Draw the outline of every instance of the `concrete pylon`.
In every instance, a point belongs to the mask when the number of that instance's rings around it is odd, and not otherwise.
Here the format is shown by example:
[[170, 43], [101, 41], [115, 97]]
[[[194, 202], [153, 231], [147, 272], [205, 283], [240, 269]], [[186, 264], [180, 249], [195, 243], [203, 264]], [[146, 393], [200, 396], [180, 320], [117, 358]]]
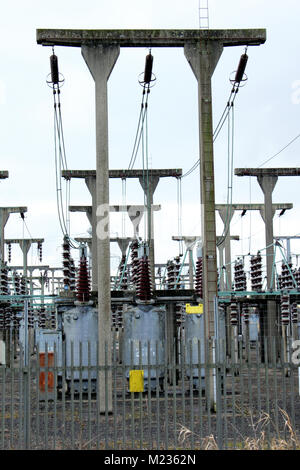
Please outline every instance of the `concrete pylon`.
[[[92, 204], [91, 213], [86, 213], [92, 228], [92, 240], [96, 241], [97, 234], [96, 233], [96, 206], [97, 208], [96, 201], [96, 177], [90, 176], [85, 178], [85, 182], [88, 189], [91, 195], [92, 199]], [[97, 251], [97, 242], [92, 243], [90, 248], [92, 256], [92, 290], [95, 291], [97, 290], [98, 282], [98, 274]]]
[[[275, 211], [274, 211], [272, 203], [272, 194], [278, 179], [278, 177], [276, 176], [267, 175], [269, 176], [256, 176], [264, 195], [264, 208], [260, 212], [265, 224], [266, 254], [267, 282], [267, 290], [270, 290], [272, 279], [272, 274], [274, 258], [273, 219]], [[273, 339], [277, 337], [276, 324], [277, 314], [276, 301], [267, 301], [267, 320], [268, 353], [269, 361], [272, 356], [272, 351]], [[277, 345], [277, 351], [279, 346]]]
[[[212, 116], [212, 96], [211, 79], [215, 69], [223, 50], [222, 42], [204, 41], [197, 43], [186, 43], [184, 47], [184, 53], [193, 71], [198, 83], [199, 140], [200, 156], [200, 183], [201, 205], [201, 218], [203, 253], [203, 294], [205, 318], [205, 336], [208, 341], [212, 340], [215, 336], [215, 326], [214, 322], [215, 308], [215, 299], [217, 295], [217, 267], [216, 244], [215, 199], [214, 175], [213, 139]], [[213, 374], [211, 371], [206, 382], [206, 389], [207, 395], [210, 399], [208, 405], [211, 408], [215, 407], [213, 395]], [[208, 347], [208, 357], [205, 359], [212, 364], [214, 360], [212, 347]]]
[[149, 249], [149, 259], [151, 279], [152, 285], [155, 290], [155, 265], [154, 242], [154, 226], [152, 213], [153, 197], [155, 191], [159, 181], [159, 176], [152, 176], [151, 174], [146, 176], [146, 178], [139, 178], [139, 181], [143, 189], [144, 193], [146, 197], [147, 205], [146, 203], [147, 209], [147, 222], [148, 236], [147, 234]]
[[[97, 206], [96, 219], [98, 278], [98, 316], [99, 366], [111, 365], [111, 306], [110, 283], [110, 244], [109, 221], [109, 168], [108, 145], [108, 115], [107, 82], [120, 53], [120, 45], [102, 45], [92, 46], [82, 45], [81, 49], [83, 57], [93, 77], [95, 84], [96, 116], [96, 202]], [[98, 385], [100, 413], [112, 412], [112, 381], [111, 372], [99, 371]], [[107, 384], [105, 382], [107, 375]]]
[[5, 242], [4, 233], [5, 226], [11, 213], [23, 213], [27, 212], [27, 207], [0, 207], [0, 260], [3, 264], [5, 258], [4, 249]]
[[172, 240], [179, 241], [184, 241], [186, 250], [188, 251], [189, 257], [189, 287], [190, 289], [194, 289], [194, 276], [193, 255], [193, 249], [196, 242], [197, 241], [201, 239], [201, 237], [199, 236], [172, 236]]
[[278, 176], [271, 176], [258, 176], [257, 179], [260, 186], [263, 192], [264, 196], [264, 207], [259, 211], [265, 223], [266, 256], [267, 278], [267, 290], [269, 290], [271, 285], [272, 277], [272, 271], [274, 251], [273, 242], [274, 244], [273, 229], [273, 219], [275, 212], [272, 202], [272, 194], [276, 184], [278, 180]]
[[[231, 221], [233, 217], [235, 210], [229, 207], [225, 209], [218, 209], [218, 212], [222, 220], [226, 231], [223, 242], [225, 249], [225, 260], [227, 282], [229, 287], [230, 291], [232, 287], [232, 281], [231, 258], [231, 244], [230, 227]], [[226, 224], [229, 227], [226, 229]]]

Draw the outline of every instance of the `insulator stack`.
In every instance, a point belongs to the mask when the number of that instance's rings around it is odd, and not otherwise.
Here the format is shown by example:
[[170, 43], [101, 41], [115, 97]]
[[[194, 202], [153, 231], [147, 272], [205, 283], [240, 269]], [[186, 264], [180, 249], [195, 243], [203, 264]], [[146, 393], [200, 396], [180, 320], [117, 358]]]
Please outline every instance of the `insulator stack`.
[[283, 294], [281, 297], [281, 324], [285, 326], [289, 324], [290, 320], [290, 308], [289, 295], [287, 294]]
[[12, 312], [12, 328], [16, 330], [19, 328], [20, 324], [20, 320], [17, 316], [17, 312], [14, 310]]
[[[122, 290], [127, 290], [128, 286], [128, 275], [126, 267], [125, 266], [125, 271], [124, 268], [124, 267], [126, 263], [126, 255], [123, 255], [119, 266], [119, 283], [121, 280], [121, 286], [120, 286]], [[122, 272], [124, 271], [124, 273]]]
[[46, 317], [45, 308], [43, 307], [42, 306], [38, 312], [38, 324], [39, 328], [46, 328]]
[[243, 305], [242, 312], [245, 324], [249, 324], [249, 305], [248, 303], [244, 303]]
[[262, 291], [262, 259], [260, 254], [258, 251], [258, 254], [251, 257], [250, 262], [250, 269], [251, 283], [251, 287], [253, 291]]
[[181, 326], [184, 321], [185, 315], [183, 307], [181, 304], [175, 304], [175, 311], [176, 323], [178, 327]]
[[83, 302], [88, 302], [90, 298], [90, 283], [86, 257], [83, 255], [80, 259], [78, 275], [76, 290], [76, 297], [78, 301]]
[[63, 277], [64, 277], [63, 281], [63, 285], [68, 289], [70, 289], [70, 257], [71, 259], [70, 252], [70, 246], [68, 240], [68, 239], [65, 235], [63, 243]]
[[203, 261], [202, 257], [198, 257], [196, 263], [196, 273], [195, 278], [196, 276], [195, 284], [195, 288], [197, 295], [201, 298], [203, 298]]
[[294, 302], [291, 307], [291, 319], [292, 323], [297, 324], [298, 322], [298, 313], [297, 304], [298, 303]]
[[113, 305], [111, 307], [111, 325], [112, 327], [116, 327], [116, 322], [117, 310], [117, 306]]
[[281, 279], [281, 289], [290, 290], [291, 290], [296, 287], [295, 286], [292, 277], [291, 273], [292, 271], [292, 263], [288, 263], [288, 265], [284, 263], [282, 264]]
[[11, 260], [11, 243], [9, 243], [8, 246], [8, 261], [10, 264]]
[[153, 61], [153, 57], [151, 53], [149, 53], [146, 57], [145, 63], [144, 78], [144, 82], [145, 84], [149, 84], [151, 81], [152, 73]]
[[241, 57], [239, 63], [238, 68], [236, 72], [235, 79], [235, 83], [239, 83], [238, 84], [242, 81], [246, 67], [248, 59], [248, 56], [245, 52]]
[[175, 274], [175, 269], [174, 262], [171, 260], [170, 259], [167, 263], [166, 270], [167, 268], [167, 289], [174, 289], [175, 287], [175, 283], [176, 279]]
[[300, 288], [300, 268], [299, 268], [295, 270], [294, 273], [294, 277], [297, 284], [297, 288]]
[[0, 288], [1, 295], [7, 295], [9, 294], [8, 277], [8, 269], [5, 262], [1, 269], [1, 273]]
[[242, 259], [238, 259], [235, 263], [234, 268], [234, 279], [235, 291], [246, 291], [247, 289], [247, 285], [246, 274], [244, 270], [244, 264]]
[[137, 285], [138, 278], [139, 264], [138, 253], [138, 249], [139, 245], [137, 240], [134, 240], [131, 244], [130, 248], [131, 250], [131, 281], [134, 287], [135, 286]]
[[20, 277], [17, 272], [14, 272], [14, 287], [15, 295], [20, 295], [21, 290], [20, 281]]
[[151, 300], [152, 294], [152, 286], [150, 274], [150, 270], [149, 261], [147, 257], [143, 257], [139, 259], [139, 263], [138, 280], [137, 285], [136, 296], [139, 300], [143, 301], [147, 301]]
[[230, 304], [230, 322], [232, 326], [237, 326], [238, 324], [238, 306], [236, 302], [234, 301], [233, 300]]
[[180, 280], [180, 278], [178, 278], [180, 270], [180, 258], [175, 256], [174, 260], [169, 260], [167, 263], [167, 289], [174, 289], [179, 288]]
[[42, 262], [42, 243], [40, 242], [38, 242], [38, 248], [37, 246], [38, 250], [39, 256], [39, 261]]
[[282, 277], [283, 276], [279, 275], [277, 277], [277, 289], [280, 290], [282, 289]]
[[75, 264], [73, 258], [70, 258], [70, 289], [71, 291], [75, 291], [76, 289], [76, 273]]
[[50, 328], [51, 329], [56, 329], [57, 324], [56, 319], [56, 315], [54, 310], [52, 311], [50, 311], [50, 317], [49, 321], [50, 325], [49, 324]]
[[20, 281], [20, 295], [27, 295], [27, 291], [26, 280], [24, 276], [21, 276]]
[[51, 79], [52, 83], [57, 85], [59, 82], [59, 77], [58, 64], [58, 60], [57, 56], [53, 53], [50, 57], [50, 63], [51, 75]]
[[5, 310], [6, 309], [2, 308], [0, 310], [0, 329], [3, 330], [5, 326]]
[[116, 325], [118, 328], [122, 328], [123, 326], [123, 307], [122, 305], [118, 305], [117, 307], [116, 316]]

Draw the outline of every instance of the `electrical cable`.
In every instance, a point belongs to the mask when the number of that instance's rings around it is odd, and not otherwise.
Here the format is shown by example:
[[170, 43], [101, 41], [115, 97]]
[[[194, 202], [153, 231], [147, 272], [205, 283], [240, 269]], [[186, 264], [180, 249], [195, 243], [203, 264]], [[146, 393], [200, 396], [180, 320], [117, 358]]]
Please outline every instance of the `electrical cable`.
[[273, 156], [269, 158], [256, 168], [260, 168], [261, 167], [276, 157], [281, 153], [293, 143], [300, 137], [300, 134], [299, 134], [295, 137], [286, 145], [274, 155]]
[[[144, 123], [148, 108], [148, 99], [150, 91], [150, 88], [148, 84], [147, 91], [146, 93], [146, 86], [143, 87], [143, 94], [140, 113], [138, 123], [135, 139], [131, 157], [128, 169], [133, 169], [137, 156], [143, 131]], [[144, 105], [144, 103], [145, 93], [146, 95], [146, 100]]]

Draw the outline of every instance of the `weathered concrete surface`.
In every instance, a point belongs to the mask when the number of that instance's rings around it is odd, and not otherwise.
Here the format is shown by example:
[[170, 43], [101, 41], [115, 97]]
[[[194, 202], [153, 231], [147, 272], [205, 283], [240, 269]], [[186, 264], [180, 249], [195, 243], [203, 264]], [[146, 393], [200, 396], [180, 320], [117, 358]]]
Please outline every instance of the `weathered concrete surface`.
[[157, 30], [153, 29], [131, 30], [102, 30], [82, 29], [78, 30], [70, 29], [37, 29], [36, 39], [38, 44], [46, 45], [57, 45], [79, 47], [83, 45], [111, 44], [117, 44], [123, 47], [182, 47], [187, 42], [217, 41], [221, 43], [223, 47], [242, 45], [258, 45], [263, 44], [266, 40], [266, 29], [255, 29], [201, 30], [196, 29], [174, 30]]

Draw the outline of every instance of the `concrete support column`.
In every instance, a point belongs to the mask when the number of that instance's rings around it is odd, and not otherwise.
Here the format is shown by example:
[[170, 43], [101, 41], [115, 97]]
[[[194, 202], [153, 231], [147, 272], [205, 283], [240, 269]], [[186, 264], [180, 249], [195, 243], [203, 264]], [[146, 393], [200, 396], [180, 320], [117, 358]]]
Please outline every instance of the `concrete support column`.
[[278, 176], [258, 176], [257, 179], [260, 186], [264, 194], [264, 208], [260, 212], [265, 224], [266, 255], [267, 277], [267, 289], [269, 290], [271, 283], [272, 272], [274, 251], [273, 245], [274, 241], [273, 232], [273, 219], [275, 211], [274, 211], [272, 203], [272, 193], [278, 180]]
[[[120, 49], [119, 45], [107, 45], [87, 46], [83, 45], [81, 49], [83, 57], [92, 75], [95, 83], [96, 117], [96, 200], [97, 208], [96, 212], [97, 232], [96, 245], [97, 243], [98, 281], [98, 327], [99, 349], [99, 365], [111, 364], [111, 307], [110, 284], [110, 244], [109, 221], [109, 169], [108, 146], [108, 112], [107, 89], [107, 82], [119, 55]], [[107, 385], [105, 382], [106, 371], [100, 371], [98, 378], [98, 388], [100, 408], [100, 413], [107, 411], [112, 412], [112, 380], [111, 373], [107, 373], [108, 379]]]
[[226, 284], [224, 278], [224, 268], [223, 270], [224, 263], [224, 247], [225, 249], [224, 243], [222, 243], [218, 245], [219, 257], [219, 269], [220, 275], [219, 273], [220, 278], [219, 287], [220, 291], [222, 291], [226, 290], [225, 287]]
[[147, 222], [149, 251], [149, 258], [151, 279], [153, 288], [155, 288], [155, 266], [154, 243], [154, 233], [153, 214], [152, 209], [153, 201], [153, 197], [154, 193], [159, 181], [159, 176], [153, 176], [149, 175], [144, 178], [139, 178], [139, 181], [144, 191], [146, 197], [147, 205]]
[[92, 243], [91, 247], [92, 259], [92, 290], [97, 292], [98, 282], [98, 273], [97, 250], [97, 245], [96, 241], [97, 237], [96, 228], [97, 224], [96, 219], [96, 211], [97, 207], [96, 196], [96, 177], [90, 176], [85, 178], [86, 185], [88, 188], [92, 198], [92, 210], [91, 214], [87, 214], [92, 228]]
[[27, 273], [28, 269], [27, 268], [28, 264], [27, 260], [28, 252], [31, 246], [31, 240], [27, 239], [20, 239], [19, 244], [23, 254], [23, 275], [26, 280], [27, 278]]
[[[225, 209], [219, 209], [218, 212], [224, 224], [224, 228], [226, 231], [225, 234], [224, 244], [225, 250], [225, 269], [227, 277], [227, 281], [229, 285], [227, 290], [231, 290], [232, 286], [232, 280], [231, 257], [231, 245], [230, 224], [235, 211], [231, 208], [229, 207]], [[228, 224], [228, 230], [226, 230], [226, 224], [227, 226]]]
[[[199, 137], [200, 157], [200, 175], [202, 238], [203, 250], [203, 288], [205, 323], [205, 335], [207, 340], [213, 340], [215, 336], [214, 313], [214, 302], [217, 295], [217, 274], [216, 241], [215, 202], [214, 177], [213, 142], [212, 109], [212, 99], [211, 78], [223, 50], [223, 45], [217, 41], [203, 41], [196, 43], [186, 43], [184, 47], [184, 52], [198, 82]], [[210, 403], [207, 404], [210, 408], [214, 407], [213, 388], [213, 373], [211, 369], [206, 385], [206, 390]], [[212, 346], [208, 348], [208, 355], [207, 359], [208, 363], [213, 363], [213, 349]]]
[[[274, 253], [274, 249], [273, 245], [274, 241], [273, 236], [273, 219], [275, 211], [274, 211], [272, 203], [272, 194], [278, 179], [278, 176], [258, 176], [257, 179], [260, 186], [264, 194], [264, 209], [260, 211], [262, 217], [265, 223], [266, 254], [267, 280], [267, 290], [269, 290], [271, 285]], [[268, 355], [269, 361], [271, 361], [272, 355], [272, 351], [273, 337], [277, 338], [276, 324], [277, 314], [276, 301], [267, 301], [267, 321]], [[275, 279], [273, 279], [273, 290], [275, 287]], [[276, 345], [277, 352], [279, 346], [277, 340]]]
[[7, 208], [0, 208], [0, 257], [1, 263], [4, 263], [5, 256], [4, 247], [5, 238], [4, 237], [4, 229], [9, 217], [10, 213]]

